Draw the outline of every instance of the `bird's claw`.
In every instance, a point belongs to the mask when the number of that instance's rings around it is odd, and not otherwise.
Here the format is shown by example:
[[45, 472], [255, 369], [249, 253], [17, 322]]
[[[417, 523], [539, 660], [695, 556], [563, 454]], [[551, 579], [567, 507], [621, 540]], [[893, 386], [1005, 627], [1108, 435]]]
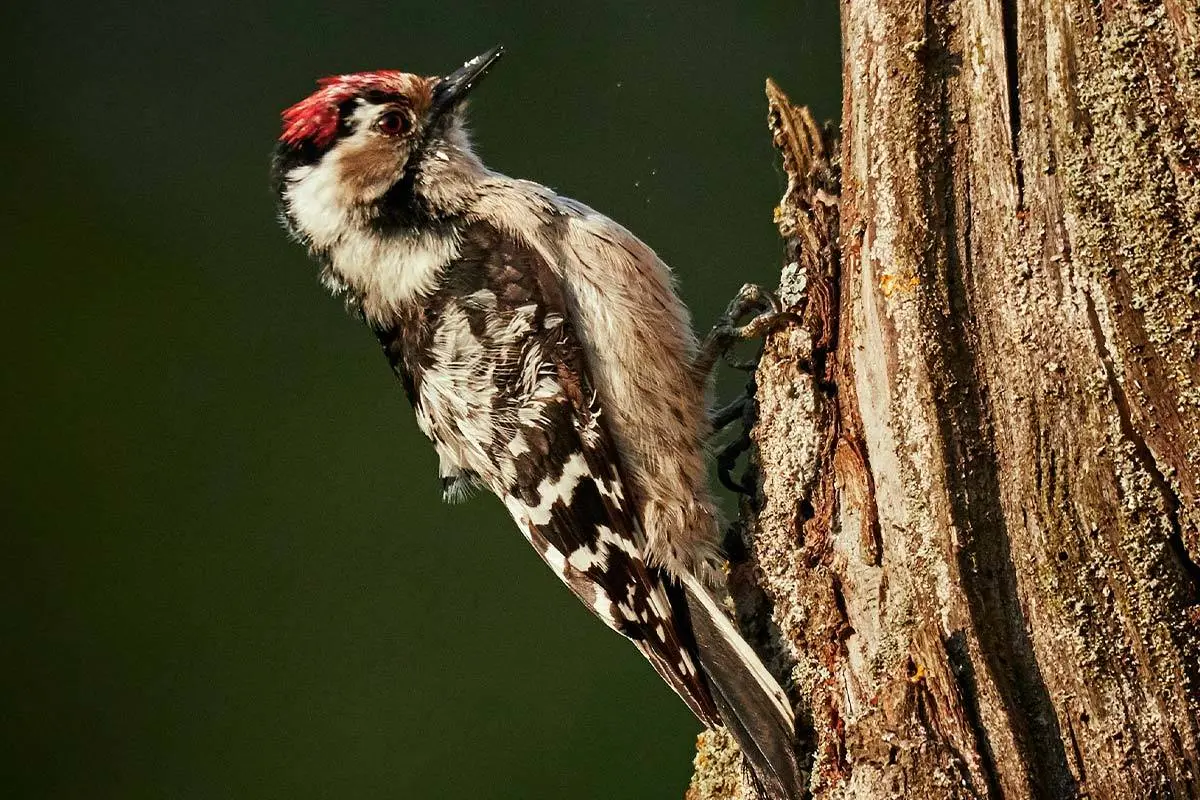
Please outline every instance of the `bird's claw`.
[[[760, 338], [786, 323], [800, 321], [797, 315], [784, 309], [774, 294], [755, 284], [744, 284], [704, 340], [694, 364], [695, 373], [699, 381], [706, 381], [719, 357], [737, 369], [752, 372], [757, 368], [758, 356], [748, 360], [736, 359], [733, 353], [734, 345], [740, 342]], [[715, 410], [709, 417], [713, 434], [740, 420], [743, 426], [736, 437], [718, 450], [716, 456], [718, 478], [725, 487], [740, 494], [749, 495], [752, 491], [731, 476], [739, 459], [751, 446], [750, 431], [755, 411], [753, 396], [753, 376], [751, 382], [742, 396], [723, 408]]]
[[[757, 360], [738, 360], [732, 354], [733, 345], [739, 342], [760, 338], [783, 324], [800, 320], [794, 313], [784, 310], [774, 294], [756, 284], [744, 284], [705, 338], [695, 362], [696, 373], [706, 380], [719, 356], [735, 368], [747, 371], [757, 368]], [[739, 324], [745, 317], [753, 315], [746, 323]]]
[[748, 406], [752, 399], [748, 392], [743, 392], [738, 398], [724, 407], [711, 411], [709, 415], [709, 428], [711, 434], [716, 434], [738, 420], [744, 419]]
[[732, 477], [731, 472], [736, 468], [739, 457], [752, 447], [748, 428], [744, 428], [737, 438], [725, 445], [717, 452], [716, 459], [718, 477], [722, 485], [731, 491], [744, 495], [752, 495], [751, 490], [744, 486]]

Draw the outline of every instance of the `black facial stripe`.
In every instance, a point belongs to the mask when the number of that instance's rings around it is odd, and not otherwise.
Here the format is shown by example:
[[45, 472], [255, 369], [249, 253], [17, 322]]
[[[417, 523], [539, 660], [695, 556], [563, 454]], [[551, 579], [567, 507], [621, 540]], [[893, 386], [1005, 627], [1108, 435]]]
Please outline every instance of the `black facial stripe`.
[[407, 110], [410, 108], [411, 104], [409, 99], [400, 93], [377, 90], [370, 90], [361, 96], [363, 101], [369, 104], [381, 106], [384, 105], [393, 105], [401, 107]]
[[338, 105], [338, 123], [336, 133], [333, 140], [328, 146], [330, 149], [336, 145], [338, 141], [350, 135], [355, 129], [354, 122], [352, 116], [359, 104], [358, 98], [352, 98]]
[[455, 110], [426, 121], [426, 128], [420, 132], [420, 138], [412, 148], [403, 174], [398, 182], [391, 187], [381, 200], [377, 210], [377, 224], [384, 228], [391, 227], [414, 228], [440, 219], [415, 192], [415, 181], [427, 155], [434, 143], [440, 141], [453, 121]]
[[293, 169], [313, 164], [321, 158], [322, 152], [312, 144], [307, 142], [299, 146], [293, 146], [282, 142], [278, 142], [272, 155], [270, 177], [272, 191], [278, 198], [282, 197], [286, 177]]

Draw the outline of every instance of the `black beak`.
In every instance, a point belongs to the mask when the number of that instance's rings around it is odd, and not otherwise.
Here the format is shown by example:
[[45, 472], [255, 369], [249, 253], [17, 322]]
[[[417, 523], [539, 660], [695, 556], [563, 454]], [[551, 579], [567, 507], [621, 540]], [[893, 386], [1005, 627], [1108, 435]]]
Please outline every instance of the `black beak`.
[[441, 79], [434, 89], [432, 105], [434, 115], [438, 116], [455, 107], [464, 99], [503, 54], [503, 47], [498, 45], [466, 62], [457, 70]]

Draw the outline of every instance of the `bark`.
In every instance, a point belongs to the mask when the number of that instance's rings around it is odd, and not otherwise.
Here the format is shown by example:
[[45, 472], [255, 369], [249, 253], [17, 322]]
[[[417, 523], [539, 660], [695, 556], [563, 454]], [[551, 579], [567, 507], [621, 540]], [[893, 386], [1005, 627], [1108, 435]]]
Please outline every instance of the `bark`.
[[[813, 762], [812, 793], [817, 798], [948, 797], [1191, 797], [1200, 795], [1200, 134], [1200, 10], [1180, 3], [995, 0], [850, 0], [842, 5], [845, 92], [840, 143], [769, 84], [770, 125], [790, 179], [778, 216], [788, 253], [779, 293], [803, 320], [769, 336], [757, 373], [752, 496], [744, 501], [730, 578], [743, 629], [775, 657], [805, 725], [800, 746]], [[745, 792], [721, 735], [702, 738], [690, 798], [734, 798]]]

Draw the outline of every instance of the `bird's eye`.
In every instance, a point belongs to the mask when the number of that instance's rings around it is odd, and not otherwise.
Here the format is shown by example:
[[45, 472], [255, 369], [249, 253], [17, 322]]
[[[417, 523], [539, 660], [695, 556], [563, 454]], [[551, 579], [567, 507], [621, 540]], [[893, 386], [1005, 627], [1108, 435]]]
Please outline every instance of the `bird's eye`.
[[377, 120], [375, 124], [376, 130], [385, 135], [392, 136], [402, 135], [407, 133], [411, 130], [412, 122], [408, 115], [398, 110], [390, 110], [381, 115]]

